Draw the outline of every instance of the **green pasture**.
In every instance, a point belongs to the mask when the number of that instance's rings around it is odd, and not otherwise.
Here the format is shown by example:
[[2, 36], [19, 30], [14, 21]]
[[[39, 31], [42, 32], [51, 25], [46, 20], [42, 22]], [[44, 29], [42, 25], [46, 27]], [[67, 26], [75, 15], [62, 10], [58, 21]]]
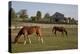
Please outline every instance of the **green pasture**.
[[[68, 37], [65, 36], [67, 35], [62, 36], [60, 32], [57, 32], [57, 36], [53, 35], [55, 34], [51, 32], [52, 28], [42, 28], [42, 34], [44, 41], [44, 42], [42, 45], [41, 42], [37, 40], [37, 38], [36, 34], [34, 34], [30, 35], [30, 36], [32, 43], [33, 44], [29, 44], [28, 41], [28, 39], [26, 45], [23, 45], [24, 40], [23, 35], [22, 35], [18, 41], [19, 42], [15, 44], [11, 43], [12, 48], [12, 52], [28, 52], [41, 51], [55, 50], [60, 50], [73, 49], [77, 49], [78, 47], [78, 35], [77, 28], [66, 28], [68, 32]], [[11, 34], [12, 42], [13, 42], [15, 37], [19, 31], [21, 29], [13, 29], [15, 30], [11, 30]]]

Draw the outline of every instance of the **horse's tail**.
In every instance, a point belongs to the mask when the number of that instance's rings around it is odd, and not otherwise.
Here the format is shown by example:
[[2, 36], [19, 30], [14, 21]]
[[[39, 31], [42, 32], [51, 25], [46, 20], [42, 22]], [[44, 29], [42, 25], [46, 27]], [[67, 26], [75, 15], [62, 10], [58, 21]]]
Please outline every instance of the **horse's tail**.
[[22, 34], [21, 31], [21, 29], [15, 38], [14, 43], [16, 43], [21, 35]]

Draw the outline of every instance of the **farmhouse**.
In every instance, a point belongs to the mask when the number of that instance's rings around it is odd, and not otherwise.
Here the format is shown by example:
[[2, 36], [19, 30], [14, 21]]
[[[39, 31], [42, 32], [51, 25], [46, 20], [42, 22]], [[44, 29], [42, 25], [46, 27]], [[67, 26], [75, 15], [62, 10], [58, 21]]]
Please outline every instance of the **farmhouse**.
[[53, 20], [56, 22], [65, 22], [66, 17], [65, 19], [64, 14], [57, 12], [53, 15], [52, 16]]

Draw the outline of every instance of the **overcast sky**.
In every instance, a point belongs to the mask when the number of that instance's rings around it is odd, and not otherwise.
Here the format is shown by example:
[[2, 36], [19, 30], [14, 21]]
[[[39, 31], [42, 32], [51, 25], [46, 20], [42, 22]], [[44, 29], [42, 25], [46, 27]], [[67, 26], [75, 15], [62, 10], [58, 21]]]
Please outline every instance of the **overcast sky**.
[[16, 12], [20, 11], [22, 9], [26, 9], [29, 16], [35, 16], [37, 11], [41, 11], [42, 12], [42, 16], [43, 16], [47, 13], [50, 13], [48, 14], [52, 15], [56, 12], [60, 12], [60, 13], [64, 14], [65, 17], [71, 17], [76, 19], [77, 21], [78, 19], [78, 6], [77, 5], [73, 5], [69, 4], [71, 5], [65, 4], [56, 4], [52, 3], [54, 4], [50, 3], [39, 3], [25, 2], [13, 1], [12, 4], [12, 8], [15, 9]]

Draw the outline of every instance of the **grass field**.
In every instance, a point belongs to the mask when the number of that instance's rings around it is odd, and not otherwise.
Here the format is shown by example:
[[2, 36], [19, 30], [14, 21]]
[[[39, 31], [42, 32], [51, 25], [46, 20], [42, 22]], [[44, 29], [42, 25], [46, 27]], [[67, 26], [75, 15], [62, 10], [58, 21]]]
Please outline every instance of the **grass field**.
[[[66, 28], [68, 32], [68, 37], [64, 36], [66, 35], [63, 36], [62, 37], [60, 32], [57, 32], [57, 36], [53, 35], [55, 34], [51, 32], [51, 29], [53, 28], [42, 28], [42, 34], [44, 41], [44, 42], [42, 45], [41, 42], [37, 40], [38, 39], [34, 37], [37, 36], [35, 34], [31, 35], [30, 34], [31, 41], [32, 39], [32, 44], [29, 44], [28, 41], [28, 39], [26, 45], [23, 45], [23, 40], [24, 42], [23, 36], [19, 38], [21, 39], [18, 40], [18, 43], [16, 44], [11, 43], [12, 47], [12, 52], [28, 52], [37, 51], [41, 51], [54, 50], [58, 50], [71, 49], [77, 49], [78, 47], [78, 34], [77, 30], [78, 32], [77, 28], [71, 27], [73, 28]], [[15, 29], [11, 30], [11, 36], [13, 42], [15, 37], [16, 36], [20, 29]]]

